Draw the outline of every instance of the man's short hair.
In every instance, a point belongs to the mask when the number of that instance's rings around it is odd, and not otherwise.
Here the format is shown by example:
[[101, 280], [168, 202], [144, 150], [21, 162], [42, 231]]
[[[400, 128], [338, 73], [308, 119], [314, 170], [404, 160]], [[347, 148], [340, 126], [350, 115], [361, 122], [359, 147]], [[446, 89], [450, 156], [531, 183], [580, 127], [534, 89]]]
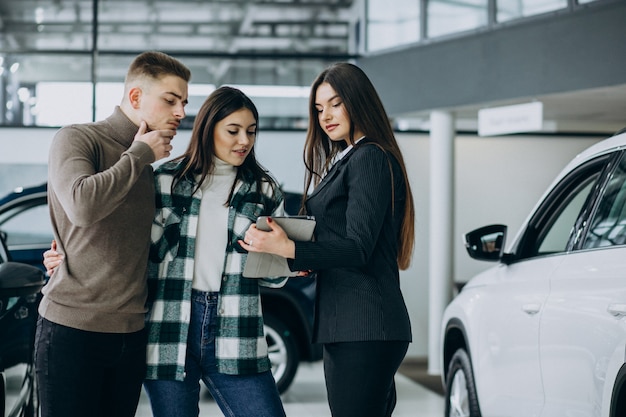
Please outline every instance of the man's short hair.
[[189, 83], [191, 76], [191, 72], [186, 66], [176, 59], [164, 53], [156, 51], [147, 51], [139, 55], [134, 59], [129, 68], [127, 73], [125, 82], [128, 83], [143, 77], [148, 77], [154, 79], [160, 79], [168, 75], [175, 75]]

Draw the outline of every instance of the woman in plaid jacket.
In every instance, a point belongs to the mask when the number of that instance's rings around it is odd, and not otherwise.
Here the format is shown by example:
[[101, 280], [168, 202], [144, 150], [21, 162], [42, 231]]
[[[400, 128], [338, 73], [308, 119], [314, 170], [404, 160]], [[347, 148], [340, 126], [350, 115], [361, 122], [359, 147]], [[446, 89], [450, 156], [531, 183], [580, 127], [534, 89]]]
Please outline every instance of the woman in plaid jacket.
[[259, 286], [279, 287], [285, 284], [286, 277], [254, 279], [241, 277], [246, 256], [238, 241], [259, 215], [283, 215], [283, 195], [275, 180], [256, 161], [254, 151], [258, 119], [257, 109], [250, 99], [237, 89], [222, 86], [208, 97], [196, 117], [189, 146], [183, 155], [160, 166], [155, 173], [157, 211], [153, 222], [150, 261], [148, 270], [149, 310], [146, 324], [149, 336], [145, 387], [150, 399], [154, 416], [199, 416], [200, 379], [204, 382], [225, 416], [285, 416], [284, 410], [271, 371], [264, 334]]

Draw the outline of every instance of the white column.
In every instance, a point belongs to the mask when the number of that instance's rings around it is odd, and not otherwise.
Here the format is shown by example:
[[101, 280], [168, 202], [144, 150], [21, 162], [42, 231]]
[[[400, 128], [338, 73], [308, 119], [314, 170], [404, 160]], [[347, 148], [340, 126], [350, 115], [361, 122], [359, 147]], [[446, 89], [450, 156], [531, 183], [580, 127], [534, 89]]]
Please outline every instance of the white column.
[[454, 117], [452, 113], [441, 111], [433, 111], [430, 116], [430, 176], [429, 263], [429, 330], [428, 373], [436, 375], [442, 373], [440, 362], [440, 329], [443, 312], [452, 295], [453, 254], [454, 190]]

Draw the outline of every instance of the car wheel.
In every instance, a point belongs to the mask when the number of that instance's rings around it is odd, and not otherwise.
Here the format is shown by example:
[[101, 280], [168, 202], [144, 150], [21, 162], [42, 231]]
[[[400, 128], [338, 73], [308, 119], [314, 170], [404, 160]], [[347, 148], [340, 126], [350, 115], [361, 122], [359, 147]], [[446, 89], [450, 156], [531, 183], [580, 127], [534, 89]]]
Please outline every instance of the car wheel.
[[264, 315], [264, 330], [268, 348], [269, 358], [271, 363], [272, 371], [279, 393], [285, 392], [291, 384], [295, 376], [299, 362], [299, 354], [294, 336], [284, 323], [271, 314]]
[[458, 349], [453, 356], [449, 364], [446, 385], [446, 417], [480, 417], [481, 415], [479, 406], [471, 363], [468, 355], [464, 349]]

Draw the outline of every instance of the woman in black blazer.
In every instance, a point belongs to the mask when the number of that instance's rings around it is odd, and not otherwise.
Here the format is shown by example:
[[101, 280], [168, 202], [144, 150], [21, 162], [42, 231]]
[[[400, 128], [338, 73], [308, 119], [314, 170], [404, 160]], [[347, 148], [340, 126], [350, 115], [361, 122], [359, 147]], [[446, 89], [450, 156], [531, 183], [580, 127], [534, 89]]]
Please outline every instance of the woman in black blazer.
[[304, 155], [307, 171], [304, 189], [314, 189], [303, 202], [304, 212], [317, 220], [314, 242], [292, 242], [275, 222], [269, 222], [273, 231], [265, 232], [256, 229], [254, 225], [247, 231], [242, 246], [248, 251], [273, 253], [287, 258], [292, 271], [315, 271], [317, 275], [316, 317], [313, 341], [324, 345], [324, 368], [329, 404], [333, 416], [375, 417], [390, 416], [396, 404], [394, 376], [405, 355], [411, 340], [410, 320], [400, 288], [399, 270], [409, 267], [414, 241], [414, 207], [404, 162], [382, 102], [367, 76], [357, 66], [347, 63], [338, 63], [323, 71], [313, 83], [310, 98], [310, 119]]

